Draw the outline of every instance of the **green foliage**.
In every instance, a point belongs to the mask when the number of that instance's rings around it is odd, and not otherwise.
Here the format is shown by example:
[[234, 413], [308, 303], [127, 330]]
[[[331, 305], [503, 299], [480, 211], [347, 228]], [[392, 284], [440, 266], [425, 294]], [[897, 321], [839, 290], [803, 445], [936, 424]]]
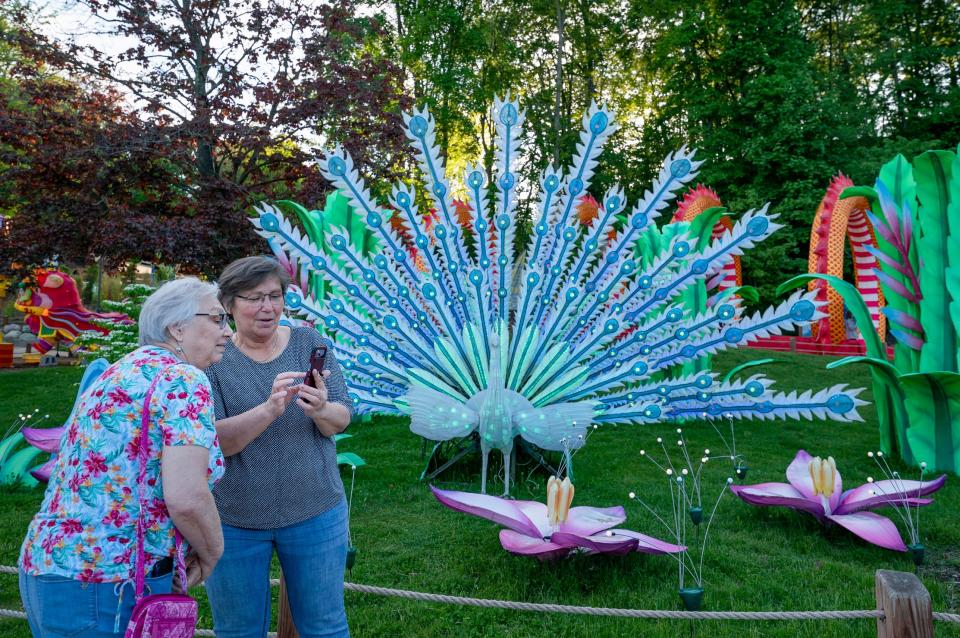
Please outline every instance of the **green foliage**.
[[125, 325], [112, 322], [96, 320], [92, 323], [110, 331], [105, 335], [92, 331], [82, 333], [74, 342], [85, 351], [84, 358], [87, 362], [102, 357], [112, 363], [139, 347], [139, 335], [137, 321], [144, 302], [156, 288], [142, 284], [128, 284], [123, 290], [126, 296], [120, 301], [104, 300], [103, 305], [106, 311], [124, 313], [133, 320], [133, 324]]
[[28, 488], [35, 486], [37, 481], [29, 472], [34, 466], [38, 465], [37, 458], [44, 453], [38, 449], [31, 446], [25, 446], [9, 455], [0, 468], [0, 484], [5, 486], [18, 485]]
[[[283, 200], [276, 202], [277, 207], [288, 216], [295, 215], [303, 228], [308, 239], [324, 254], [346, 272], [351, 272], [355, 269], [352, 264], [331, 246], [328, 236], [345, 233], [345, 238], [356, 251], [366, 257], [371, 257], [379, 248], [379, 243], [375, 235], [348, 203], [347, 199], [337, 190], [326, 196], [324, 210], [310, 210], [298, 203], [290, 200]], [[325, 299], [332, 284], [315, 271], [310, 271], [308, 283], [309, 291], [316, 299]]]
[[[363, 459], [353, 452], [338, 452], [336, 457], [338, 466], [352, 466], [355, 468], [364, 466], [366, 463]], [[335, 443], [339, 446], [340, 442], [353, 436], [353, 434], [341, 433], [335, 435], [334, 438]]]
[[960, 433], [960, 383], [956, 382], [960, 350], [958, 339], [960, 300], [960, 160], [952, 150], [923, 152], [910, 163], [900, 154], [881, 168], [876, 191], [865, 186], [847, 190], [842, 196], [862, 195], [871, 199], [879, 248], [880, 274], [892, 334], [898, 338], [893, 367], [871, 342], [877, 340], [868, 317], [862, 316], [866, 309], [858, 294], [841, 292], [848, 307], [852, 309], [862, 334], [868, 335], [868, 358], [858, 359], [871, 365], [874, 372], [874, 392], [889, 409], [880, 411], [881, 446], [886, 452], [897, 448], [906, 461], [955, 472], [960, 471], [960, 458], [956, 458]]
[[928, 466], [939, 470], [960, 473], [960, 400], [960, 374], [949, 372], [933, 372], [903, 375], [900, 379], [902, 385], [911, 427], [906, 432], [912, 454], [917, 462], [926, 462]]
[[[696, 147], [705, 163], [700, 180], [715, 187], [730, 210], [741, 211], [768, 203], [786, 227], [744, 257], [744, 281], [756, 285], [765, 304], [770, 302], [783, 273], [806, 272], [810, 223], [831, 176], [842, 170], [858, 183], [872, 178], [883, 160], [899, 150], [912, 156], [960, 139], [960, 101], [957, 97], [960, 72], [960, 5], [939, 0], [854, 0], [842, 3], [813, 0], [751, 0], [740, 4], [710, 0], [693, 4], [657, 1], [622, 5], [604, 0], [585, 1], [433, 0], [426, 3], [399, 2], [396, 42], [416, 98], [430, 106], [437, 121], [438, 143], [447, 153], [449, 173], [456, 181], [467, 161], [477, 161], [492, 175], [494, 130], [487, 109], [492, 97], [511, 91], [526, 111], [527, 146], [535, 151], [518, 172], [535, 182], [548, 162], [562, 167], [574, 152], [579, 114], [595, 99], [616, 111], [621, 127], [602, 154], [592, 190], [598, 200], [609, 185], [619, 182], [635, 200], [666, 154], [684, 143]], [[532, 202], [521, 199], [518, 208], [521, 240], [528, 228]]]
[[777, 240], [762, 243], [743, 258], [744, 279], [758, 286], [763, 300], [769, 301], [783, 273], [805, 272], [810, 223], [823, 189], [833, 170], [827, 144], [836, 134], [831, 112], [821, 102], [812, 64], [814, 50], [804, 38], [800, 16], [793, 3], [776, 0], [755, 0], [740, 4], [705, 2], [703, 12], [688, 12], [679, 6], [662, 16], [648, 52], [648, 63], [657, 70], [664, 84], [664, 107], [646, 124], [645, 136], [660, 154], [685, 142], [700, 149], [699, 158], [706, 160], [699, 179], [716, 187], [726, 206], [733, 210], [744, 210], [768, 203], [786, 227], [777, 233]]
[[[960, 175], [952, 176], [952, 169], [956, 154], [948, 151], [931, 151], [921, 155], [914, 160], [919, 225], [918, 252], [924, 259], [923, 267], [919, 270], [921, 299], [920, 318], [925, 335], [925, 343], [921, 351], [920, 371], [957, 371], [957, 335], [950, 314], [950, 295], [947, 289], [945, 276], [947, 269], [960, 267], [960, 253], [952, 244], [960, 243], [960, 213], [952, 221], [949, 214], [951, 182], [960, 183]], [[960, 211], [960, 202], [954, 201], [955, 210]], [[900, 204], [911, 204], [905, 200]]]

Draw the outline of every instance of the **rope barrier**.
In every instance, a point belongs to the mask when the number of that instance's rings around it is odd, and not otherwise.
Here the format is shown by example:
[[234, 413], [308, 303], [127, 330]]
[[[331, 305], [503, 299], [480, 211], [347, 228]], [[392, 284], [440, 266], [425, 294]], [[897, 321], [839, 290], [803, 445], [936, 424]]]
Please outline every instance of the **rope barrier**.
[[27, 618], [26, 613], [16, 610], [0, 609], [0, 617], [4, 617], [15, 618], [26, 620]]
[[[884, 619], [883, 610], [809, 611], [770, 611], [766, 612], [642, 610], [561, 605], [544, 603], [534, 603], [463, 597], [396, 589], [347, 582], [343, 585], [347, 591], [430, 602], [512, 610], [637, 618], [696, 620], [825, 620]], [[960, 614], [933, 612], [934, 621], [960, 623]], [[0, 609], [0, 617], [26, 618], [26, 614], [20, 611]], [[18, 568], [0, 565], [0, 573], [17, 574]], [[214, 631], [206, 629], [198, 629], [196, 636], [215, 636]], [[279, 586], [279, 579], [270, 579], [271, 586]], [[277, 633], [269, 633], [269, 638], [275, 638]]]
[[939, 612], [933, 612], [932, 615], [934, 620], [937, 621], [957, 623], [960, 623], [960, 614], [955, 614]]
[[881, 610], [845, 611], [744, 612], [728, 611], [674, 611], [603, 608], [481, 599], [407, 591], [345, 582], [345, 588], [353, 591], [425, 601], [514, 610], [638, 618], [708, 620], [802, 620], [884, 618]]

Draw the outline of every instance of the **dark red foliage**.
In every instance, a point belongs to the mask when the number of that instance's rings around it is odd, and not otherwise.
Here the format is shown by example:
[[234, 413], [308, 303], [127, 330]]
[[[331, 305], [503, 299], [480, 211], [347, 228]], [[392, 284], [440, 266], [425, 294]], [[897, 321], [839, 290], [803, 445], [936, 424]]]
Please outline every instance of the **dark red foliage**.
[[[352, 0], [335, 0], [329, 4], [250, 0], [242, 1], [196, 0], [181, 5], [150, 0], [80, 0], [98, 16], [108, 18], [115, 35], [130, 38], [134, 45], [114, 57], [86, 44], [52, 42], [22, 26], [14, 35], [24, 58], [14, 71], [15, 86], [5, 93], [0, 118], [0, 207], [13, 211], [8, 238], [0, 249], [0, 267], [13, 261], [36, 263], [55, 254], [78, 264], [100, 254], [109, 268], [133, 258], [179, 264], [186, 270], [215, 273], [229, 260], [266, 249], [246, 219], [255, 201], [284, 198], [318, 204], [330, 187], [314, 167], [311, 142], [343, 143], [364, 174], [393, 178], [406, 159], [399, 118], [409, 101], [403, 94], [401, 70], [375, 49], [381, 27], [375, 18], [357, 18]], [[66, 72], [71, 82], [41, 73], [38, 69]]]

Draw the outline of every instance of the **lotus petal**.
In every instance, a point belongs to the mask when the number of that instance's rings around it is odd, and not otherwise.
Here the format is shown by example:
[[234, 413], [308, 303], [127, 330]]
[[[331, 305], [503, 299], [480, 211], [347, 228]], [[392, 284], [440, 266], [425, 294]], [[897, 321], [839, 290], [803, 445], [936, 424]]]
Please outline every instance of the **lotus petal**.
[[744, 486], [730, 485], [730, 491], [748, 503], [760, 506], [783, 506], [806, 512], [813, 515], [822, 521], [825, 515], [822, 504], [818, 498], [806, 498], [801, 492], [791, 485], [780, 483], [764, 483]]
[[453, 510], [474, 515], [500, 524], [510, 529], [532, 537], [541, 537], [540, 530], [523, 512], [517, 505], [520, 501], [512, 501], [489, 495], [455, 491], [448, 491], [429, 486], [436, 498], [443, 504]]
[[943, 475], [932, 481], [901, 480], [901, 479], [877, 481], [873, 483], [867, 483], [844, 494], [842, 501], [833, 514], [841, 515], [891, 504], [899, 504], [909, 501], [913, 505], [927, 505], [931, 500], [918, 498], [938, 491], [945, 483], [947, 475]]
[[557, 531], [584, 537], [590, 536], [609, 529], [624, 522], [627, 518], [623, 506], [617, 506], [609, 508], [598, 508], [586, 506], [578, 506], [570, 509], [567, 520], [560, 524]]
[[54, 456], [40, 466], [30, 471], [30, 473], [37, 481], [46, 483], [49, 482], [50, 477], [58, 459]]
[[512, 502], [531, 522], [536, 528], [538, 532], [533, 536], [545, 537], [549, 537], [553, 530], [549, 522], [547, 505], [538, 501], [512, 500]]
[[509, 529], [502, 529], [499, 535], [501, 544], [505, 550], [514, 554], [532, 556], [544, 561], [564, 557], [572, 551], [572, 547], [564, 546], [536, 537], [529, 536]]
[[815, 499], [813, 482], [809, 472], [809, 465], [813, 458], [805, 450], [801, 449], [797, 453], [787, 469], [786, 474], [788, 482], [805, 498], [811, 500]]
[[31, 445], [45, 452], [56, 454], [59, 450], [60, 442], [65, 431], [65, 427], [56, 427], [54, 428], [23, 428], [21, 431], [26, 441]]
[[675, 545], [635, 531], [622, 529], [609, 530], [616, 535], [634, 537], [638, 542], [636, 549], [637, 552], [651, 554], [678, 553], [688, 549], [684, 545]]
[[858, 513], [828, 516], [829, 519], [870, 543], [889, 549], [899, 551], [906, 551], [906, 547], [894, 523], [887, 518], [872, 512], [858, 512]]
[[636, 538], [626, 535], [610, 533], [602, 533], [591, 536], [585, 537], [570, 533], [559, 531], [552, 535], [551, 542], [559, 546], [576, 547], [584, 548], [593, 552], [615, 555], [625, 555], [636, 550], [638, 542]]

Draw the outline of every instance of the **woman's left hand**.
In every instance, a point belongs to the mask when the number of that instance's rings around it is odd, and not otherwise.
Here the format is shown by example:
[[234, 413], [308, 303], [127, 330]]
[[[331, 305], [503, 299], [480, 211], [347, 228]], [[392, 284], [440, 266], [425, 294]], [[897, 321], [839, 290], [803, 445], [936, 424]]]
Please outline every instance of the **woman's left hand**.
[[313, 375], [316, 387], [312, 387], [302, 383], [299, 388], [297, 403], [303, 410], [304, 414], [315, 422], [320, 418], [322, 411], [326, 407], [328, 398], [328, 391], [324, 380], [329, 377], [331, 373], [329, 370], [324, 370], [322, 376], [315, 370], [311, 370]]

